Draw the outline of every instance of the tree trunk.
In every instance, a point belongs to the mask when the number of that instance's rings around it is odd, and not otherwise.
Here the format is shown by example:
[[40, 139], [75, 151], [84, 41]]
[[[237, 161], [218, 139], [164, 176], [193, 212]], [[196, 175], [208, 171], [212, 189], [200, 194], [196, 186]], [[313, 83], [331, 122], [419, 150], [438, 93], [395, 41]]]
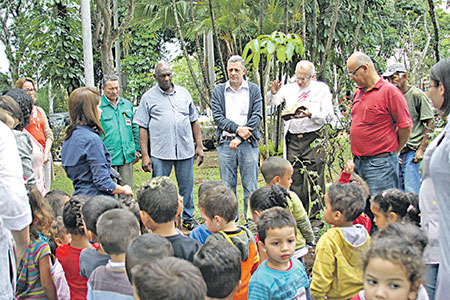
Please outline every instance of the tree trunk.
[[[205, 103], [203, 104], [207, 104], [210, 106], [209, 100], [212, 94], [212, 92], [214, 88], [214, 86], [208, 79], [207, 73], [203, 59], [204, 55], [202, 55], [202, 52], [199, 39], [197, 33], [195, 36], [196, 53], [197, 55], [198, 65], [202, 76], [203, 84], [206, 90], [205, 94], [206, 98], [204, 99]], [[195, 24], [194, 5], [193, 0], [190, 0], [190, 9], [191, 17], [193, 24]], [[203, 110], [206, 107], [202, 107]]]
[[[188, 66], [189, 69], [195, 85], [198, 90], [201, 97], [201, 102], [203, 102], [202, 108], [203, 107], [205, 107], [207, 102], [208, 102], [205, 92], [199, 83], [197, 78], [194, 72], [187, 50], [185, 42], [179, 21], [178, 16], [176, 5], [176, 0], [172, 0], [172, 6], [177, 29], [182, 47], [184, 55], [186, 59]], [[201, 64], [200, 60], [198, 63]]]
[[297, 16], [297, 0], [294, 0], [293, 4], [294, 10], [292, 17], [292, 23], [291, 32], [294, 33], [295, 33], [295, 29], [296, 29], [295, 25]]
[[325, 82], [326, 67], [328, 55], [333, 43], [334, 35], [336, 28], [339, 12], [340, 1], [339, 0], [335, 0], [335, 5], [332, 19], [332, 23], [325, 50], [322, 57], [319, 74], [317, 75], [318, 79]]
[[283, 26], [284, 30], [284, 34], [285, 32], [287, 35], [288, 29], [288, 0], [284, 0], [284, 28]]
[[213, 30], [213, 37], [215, 46], [216, 46], [219, 58], [221, 70], [223, 75], [223, 79], [224, 78], [226, 82], [228, 79], [226, 68], [224, 62], [222, 53], [218, 36], [215, 20], [214, 13], [211, 0], [208, 0], [209, 4], [210, 14]]
[[429, 8], [429, 12], [433, 26], [434, 30], [434, 41], [433, 46], [435, 54], [436, 62], [439, 62], [440, 60], [439, 47], [439, 27], [436, 18], [434, 5], [434, 1], [432, 0], [428, 0]]
[[311, 52], [311, 60], [314, 64], [315, 62], [315, 60], [317, 48], [317, 0], [312, 0], [312, 4], [313, 22], [313, 33], [312, 31], [313, 42]]
[[19, 74], [18, 73], [18, 66], [17, 62], [15, 58], [14, 51], [12, 45], [11, 32], [8, 27], [10, 11], [9, 6], [6, 6], [4, 17], [0, 18], [0, 22], [2, 27], [3, 34], [0, 34], [1, 40], [5, 47], [5, 53], [7, 58], [9, 62], [9, 70], [11, 78], [10, 84], [13, 85], [18, 78]]
[[[265, 81], [266, 77], [264, 73], [263, 74], [262, 62], [262, 58], [259, 63], [260, 75], [260, 88], [262, 96], [263, 104], [263, 115], [264, 137], [264, 142], [266, 146], [266, 156], [268, 159], [269, 155], [269, 146], [268, 127], [267, 108], [266, 95], [265, 91], [267, 90], [265, 82], [266, 83], [268, 81]], [[264, 34], [263, 33], [264, 8], [264, 0], [260, 0], [260, 16], [259, 23], [260, 35]], [[270, 62], [268, 59], [267, 63], [270, 67]]]
[[361, 0], [359, 17], [357, 26], [355, 30], [355, 33], [352, 48], [352, 52], [354, 52], [356, 47], [358, 44], [358, 38], [361, 26], [362, 26], [364, 13], [365, 5], [365, 0]]
[[[128, 0], [128, 8], [127, 15], [122, 18], [122, 22], [118, 25], [117, 29], [112, 29], [112, 16], [111, 5], [113, 0], [94, 0], [97, 6], [98, 11], [101, 13], [101, 18], [96, 20], [96, 22], [101, 22], [103, 26], [103, 30], [102, 34], [97, 36], [99, 40], [101, 36], [101, 42], [97, 42], [93, 44], [100, 45], [101, 54], [102, 68], [103, 74], [109, 74], [114, 72], [114, 61], [112, 52], [113, 44], [128, 27], [131, 23], [135, 5], [135, 0]], [[97, 23], [96, 26], [96, 32], [97, 32], [99, 24]]]
[[54, 103], [51, 91], [52, 87], [52, 83], [51, 80], [49, 80], [47, 92], [47, 95], [49, 103], [49, 114], [53, 114], [54, 112], [53, 101]]
[[112, 48], [113, 43], [107, 40], [103, 40], [103, 42], [101, 46], [101, 53], [102, 71], [104, 75], [114, 73], [114, 60]]

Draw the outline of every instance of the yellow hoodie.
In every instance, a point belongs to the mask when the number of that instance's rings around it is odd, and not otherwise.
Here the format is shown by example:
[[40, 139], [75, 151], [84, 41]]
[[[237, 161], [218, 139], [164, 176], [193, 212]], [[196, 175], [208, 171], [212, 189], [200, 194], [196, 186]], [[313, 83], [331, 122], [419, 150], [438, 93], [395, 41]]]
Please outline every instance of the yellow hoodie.
[[363, 273], [361, 267], [361, 258], [368, 249], [370, 244], [370, 237], [364, 227], [360, 224], [343, 228], [335, 227], [328, 230], [320, 239], [316, 248], [316, 257], [312, 272], [313, 272], [313, 277], [310, 288], [313, 300], [322, 299], [326, 296], [328, 300], [341, 300], [349, 299], [363, 289]]

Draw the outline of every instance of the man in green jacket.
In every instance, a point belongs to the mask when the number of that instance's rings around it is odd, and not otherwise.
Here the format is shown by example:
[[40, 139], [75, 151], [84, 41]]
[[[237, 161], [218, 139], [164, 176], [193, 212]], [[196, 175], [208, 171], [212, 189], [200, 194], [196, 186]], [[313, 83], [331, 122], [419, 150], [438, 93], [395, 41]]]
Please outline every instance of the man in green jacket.
[[103, 77], [101, 88], [104, 94], [101, 99], [101, 106], [102, 112], [100, 120], [105, 134], [102, 138], [104, 143], [111, 155], [112, 162], [112, 166], [120, 173], [122, 180], [121, 184], [126, 184], [133, 188], [133, 164], [139, 160], [139, 153], [140, 149], [139, 142], [139, 129], [137, 125], [133, 123], [134, 114], [133, 110], [133, 106], [130, 101], [119, 96], [120, 87], [118, 75], [110, 74]]

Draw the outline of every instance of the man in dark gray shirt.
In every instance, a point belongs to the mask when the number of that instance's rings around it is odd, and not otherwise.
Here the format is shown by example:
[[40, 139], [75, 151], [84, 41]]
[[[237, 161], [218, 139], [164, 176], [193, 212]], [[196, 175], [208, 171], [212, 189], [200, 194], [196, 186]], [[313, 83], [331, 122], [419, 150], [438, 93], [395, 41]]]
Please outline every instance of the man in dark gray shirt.
[[195, 107], [190, 94], [185, 88], [173, 84], [171, 67], [164, 62], [159, 62], [156, 67], [154, 76], [158, 83], [143, 95], [133, 122], [139, 125], [139, 139], [142, 156], [142, 167], [145, 172], [153, 172], [153, 177], [162, 176], [169, 176], [174, 166], [180, 194], [183, 198], [184, 209], [182, 217], [184, 227], [191, 230], [197, 225], [194, 219], [194, 202], [193, 195], [194, 175], [193, 168], [194, 160], [198, 157], [198, 166], [203, 162], [203, 150], [201, 133], [198, 119], [199, 115]]

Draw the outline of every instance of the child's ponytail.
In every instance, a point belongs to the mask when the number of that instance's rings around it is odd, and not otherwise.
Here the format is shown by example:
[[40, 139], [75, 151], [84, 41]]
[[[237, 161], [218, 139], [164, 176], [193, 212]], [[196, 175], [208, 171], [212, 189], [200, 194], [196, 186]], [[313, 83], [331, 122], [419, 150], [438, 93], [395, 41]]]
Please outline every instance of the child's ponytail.
[[387, 216], [391, 212], [397, 214], [399, 222], [407, 221], [412, 222], [419, 226], [420, 222], [420, 212], [418, 202], [418, 195], [415, 193], [405, 193], [397, 189], [392, 188], [379, 193], [371, 200], [377, 204], [380, 210], [383, 214]]
[[69, 233], [72, 234], [81, 235], [85, 234], [84, 225], [82, 217], [82, 203], [80, 198], [74, 195], [69, 201], [65, 203], [63, 213], [63, 221], [64, 225]]
[[409, 202], [409, 206], [407, 207], [406, 212], [405, 218], [409, 221], [413, 223], [418, 226], [420, 226], [420, 214], [419, 201], [419, 197], [418, 193], [410, 192], [405, 194]]

